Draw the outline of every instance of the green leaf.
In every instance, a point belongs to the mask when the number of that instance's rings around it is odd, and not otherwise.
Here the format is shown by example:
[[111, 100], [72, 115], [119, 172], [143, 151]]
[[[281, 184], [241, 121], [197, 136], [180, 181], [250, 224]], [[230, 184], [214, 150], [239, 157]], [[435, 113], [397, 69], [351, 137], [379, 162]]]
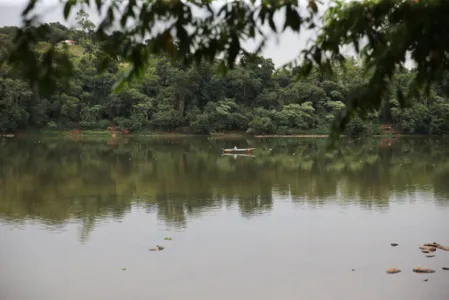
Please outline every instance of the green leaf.
[[98, 12], [101, 12], [101, 10], [103, 2], [102, 0], [95, 0], [96, 7]]
[[37, 2], [37, 0], [29, 0], [28, 4], [25, 9], [24, 9], [22, 13], [22, 17], [27, 16], [29, 12], [33, 10]]
[[64, 16], [65, 20], [67, 20], [70, 14], [72, 7], [76, 4], [76, 0], [68, 0], [65, 5], [63, 11]]
[[291, 6], [287, 6], [286, 9], [286, 19], [285, 21], [283, 30], [284, 30], [288, 27], [289, 27], [294, 31], [296, 32], [300, 30], [300, 28], [302, 21], [300, 16], [299, 15], [298, 11], [294, 10]]
[[268, 22], [271, 29], [275, 32], [277, 32], [277, 29], [273, 19], [274, 19], [273, 12], [270, 12], [268, 19]]

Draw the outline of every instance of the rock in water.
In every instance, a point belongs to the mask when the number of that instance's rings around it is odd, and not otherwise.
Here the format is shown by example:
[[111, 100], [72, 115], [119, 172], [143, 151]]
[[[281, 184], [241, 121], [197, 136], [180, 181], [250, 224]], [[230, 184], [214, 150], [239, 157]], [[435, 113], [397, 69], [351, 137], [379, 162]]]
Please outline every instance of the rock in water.
[[426, 247], [432, 247], [436, 248], [440, 246], [441, 245], [435, 242], [431, 243], [427, 243], [423, 245]]
[[438, 247], [440, 246], [435, 246], [435, 244], [425, 244], [422, 246], [418, 248], [422, 250], [427, 250], [432, 252], [435, 251], [436, 251], [437, 247]]
[[157, 245], [156, 247], [159, 251], [164, 250], [164, 247], [162, 246]]
[[156, 248], [153, 248], [149, 249], [149, 251], [158, 251], [158, 249]]
[[431, 258], [436, 256], [435, 255], [426, 255], [427, 258]]
[[389, 244], [393, 247], [395, 247], [399, 245], [400, 244], [394, 243]]
[[425, 247], [419, 247], [419, 249], [421, 249], [423, 253], [428, 253], [437, 251], [436, 250], [436, 248], [428, 246], [423, 246]]
[[391, 268], [386, 271], [388, 274], [395, 274], [401, 272], [401, 270], [396, 268]]
[[445, 246], [439, 245], [437, 248], [444, 251], [449, 251], [449, 247], [447, 246]]
[[443, 270], [449, 270], [449, 267], [442, 267]]
[[414, 268], [413, 271], [416, 273], [432, 273], [436, 272], [432, 269], [428, 268], [416, 267], [418, 268]]

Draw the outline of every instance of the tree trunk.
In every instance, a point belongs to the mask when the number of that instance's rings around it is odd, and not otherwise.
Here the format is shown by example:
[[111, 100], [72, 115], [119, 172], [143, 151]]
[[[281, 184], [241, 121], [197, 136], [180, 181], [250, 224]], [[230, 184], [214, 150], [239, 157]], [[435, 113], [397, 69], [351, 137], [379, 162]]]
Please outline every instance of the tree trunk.
[[185, 96], [183, 95], [179, 95], [177, 96], [178, 110], [179, 116], [182, 117], [184, 116], [185, 104]]

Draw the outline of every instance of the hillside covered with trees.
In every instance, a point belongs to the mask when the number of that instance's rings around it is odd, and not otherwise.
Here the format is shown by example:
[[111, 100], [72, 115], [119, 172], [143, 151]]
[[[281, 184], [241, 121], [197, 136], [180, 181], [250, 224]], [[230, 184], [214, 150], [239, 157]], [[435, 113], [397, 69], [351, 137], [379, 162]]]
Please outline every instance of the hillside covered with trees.
[[[115, 32], [106, 39], [99, 39], [93, 32], [94, 27], [87, 14], [81, 11], [77, 15], [79, 29], [69, 29], [58, 23], [47, 24], [39, 28], [40, 32], [34, 51], [45, 53], [51, 43], [60, 43], [59, 51], [68, 51], [74, 63], [73, 76], [68, 86], [58, 80], [58, 74], [54, 74], [56, 89], [49, 94], [41, 94], [31, 87], [13, 64], [3, 63], [0, 67], [0, 134], [32, 129], [105, 129], [113, 125], [132, 132], [145, 131], [174, 131], [200, 133], [235, 131], [258, 134], [326, 133], [331, 123], [344, 108], [349, 94], [366, 82], [363, 63], [352, 58], [347, 59], [345, 68], [336, 67], [332, 76], [314, 72], [306, 78], [298, 78], [299, 67], [288, 70], [276, 70], [272, 60], [249, 53], [240, 57], [235, 67], [224, 74], [221, 61], [216, 59], [213, 63], [205, 61], [195, 65], [187, 66], [162, 55], [151, 57], [140, 80], [128, 84], [115, 93], [114, 84], [126, 72], [128, 65], [121, 57], [106, 59], [100, 49], [109, 40], [127, 39], [121, 32]], [[414, 70], [401, 69], [391, 83], [391, 91], [384, 100], [381, 109], [363, 118], [353, 117], [346, 129], [348, 134], [355, 135], [376, 133], [380, 123], [393, 124], [396, 131], [409, 134], [443, 134], [449, 132], [449, 75], [430, 91], [429, 95], [407, 99], [408, 107], [400, 108], [396, 87], [405, 89], [413, 82]], [[12, 45], [17, 28], [13, 27], [0, 28], [0, 56], [6, 56]], [[65, 40], [75, 41], [73, 45], [63, 44]]]

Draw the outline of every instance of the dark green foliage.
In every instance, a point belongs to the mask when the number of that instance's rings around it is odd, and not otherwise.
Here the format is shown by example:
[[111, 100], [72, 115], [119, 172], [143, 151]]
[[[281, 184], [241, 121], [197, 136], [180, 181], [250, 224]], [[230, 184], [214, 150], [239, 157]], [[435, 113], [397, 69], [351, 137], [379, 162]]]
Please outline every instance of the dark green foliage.
[[271, 118], [267, 117], [255, 117], [249, 124], [249, 126], [248, 133], [252, 134], [275, 133], [276, 131], [276, 127]]
[[[272, 108], [278, 102], [283, 101], [272, 94], [260, 92], [261, 87], [268, 83], [286, 88], [289, 83], [284, 76], [273, 82], [267, 81], [270, 76], [270, 62], [262, 59], [261, 71], [253, 67], [261, 58], [249, 55], [243, 46], [248, 40], [259, 41], [256, 54], [265, 46], [268, 37], [273, 33], [278, 34], [287, 29], [300, 33], [303, 28], [316, 28], [317, 14], [325, 7], [326, 11], [320, 27], [318, 37], [311, 47], [301, 52], [301, 66], [294, 68], [294, 75], [312, 75], [321, 81], [329, 79], [340, 68], [336, 62], [347, 68], [346, 59], [341, 52], [344, 46], [353, 46], [363, 62], [364, 74], [347, 87], [346, 106], [332, 127], [334, 135], [338, 135], [354, 115], [364, 116], [382, 108], [384, 99], [388, 96], [392, 79], [405, 63], [408, 53], [417, 67], [406, 93], [402, 89], [396, 88], [396, 99], [403, 107], [421, 88], [429, 95], [431, 82], [444, 82], [445, 72], [449, 70], [447, 34], [449, 7], [449, 2], [441, 0], [378, 0], [349, 1], [341, 0], [325, 1], [323, 6], [321, 1], [275, 0], [250, 1], [176, 0], [123, 1], [119, 0], [102, 1], [74, 0], [66, 1], [61, 12], [66, 19], [76, 10], [86, 5], [96, 8], [103, 15], [97, 27], [88, 18], [84, 11], [79, 11], [76, 17], [80, 30], [71, 35], [61, 34], [60, 30], [49, 30], [48, 25], [39, 24], [36, 15], [38, 0], [29, 0], [22, 14], [23, 27], [15, 31], [15, 37], [9, 41], [10, 55], [2, 55], [2, 62], [6, 59], [21, 70], [26, 80], [32, 84], [33, 89], [47, 92], [57, 90], [56, 79], [66, 86], [74, 75], [72, 62], [67, 51], [58, 51], [57, 43], [64, 35], [77, 38], [89, 54], [94, 53], [88, 39], [92, 38], [98, 43], [97, 68], [110, 71], [116, 61], [123, 61], [130, 64], [129, 72], [116, 78], [119, 87], [137, 77], [142, 78], [151, 62], [151, 56], [163, 54], [184, 64], [207, 62], [213, 63], [217, 57], [222, 57], [218, 69], [232, 68], [243, 54], [239, 70], [230, 75], [239, 77], [228, 82], [229, 89], [242, 89], [243, 95], [227, 94], [227, 97], [248, 105], [265, 102], [264, 108]], [[188, 100], [195, 89], [186, 88], [185, 81], [177, 84], [177, 111], [184, 116]], [[319, 114], [324, 109], [320, 91], [314, 87], [305, 92]], [[341, 101], [343, 95], [340, 89], [329, 92], [328, 86], [316, 85], [335, 101]], [[41, 40], [49, 40], [48, 47], [39, 53], [32, 51]], [[285, 15], [281, 24], [275, 24], [275, 14]], [[287, 91], [286, 96], [297, 91], [296, 87]], [[111, 31], [118, 30], [122, 32], [110, 36]]]
[[[402, 69], [395, 73], [384, 99], [382, 107], [368, 114], [353, 104], [351, 97], [364, 89], [367, 83], [360, 62], [354, 59], [347, 59], [344, 68], [335, 65], [333, 75], [323, 76], [314, 68], [309, 77], [297, 80], [296, 76], [300, 69], [275, 71], [271, 60], [249, 53], [243, 55], [235, 66], [224, 75], [220, 73], [223, 61], [215, 60], [187, 66], [181, 62], [162, 55], [148, 57], [147, 64], [142, 71], [142, 80], [126, 82], [117, 92], [113, 92], [114, 83], [123, 77], [130, 65], [123, 57], [107, 61], [107, 67], [101, 71], [105, 52], [99, 51], [105, 41], [96, 39], [91, 30], [87, 16], [80, 14], [81, 30], [70, 30], [57, 23], [43, 25], [48, 34], [43, 36], [32, 51], [42, 53], [59, 37], [77, 38], [77, 45], [56, 48], [55, 56], [67, 50], [73, 69], [73, 76], [67, 87], [64, 78], [55, 78], [52, 83], [54, 90], [50, 93], [42, 94], [39, 90], [30, 88], [19, 68], [7, 63], [0, 65], [0, 132], [5, 133], [34, 128], [66, 129], [72, 128], [105, 130], [111, 126], [130, 131], [171, 131], [175, 130], [206, 134], [214, 132], [237, 131], [253, 134], [289, 134], [328, 131], [330, 124], [346, 113], [348, 107], [354, 107], [352, 118], [347, 124], [346, 134], [353, 137], [375, 133], [376, 124], [382, 122], [394, 124], [395, 129], [406, 133], [439, 134], [449, 132], [449, 121], [448, 80], [435, 87], [426, 95], [415, 94], [406, 99], [410, 106], [405, 109], [400, 109], [401, 96], [395, 90], [404, 90], [412, 85], [416, 72]], [[17, 28], [5, 27], [0, 30], [1, 37], [0, 46], [7, 53]], [[124, 41], [127, 37], [119, 32], [113, 32], [109, 38]]]

